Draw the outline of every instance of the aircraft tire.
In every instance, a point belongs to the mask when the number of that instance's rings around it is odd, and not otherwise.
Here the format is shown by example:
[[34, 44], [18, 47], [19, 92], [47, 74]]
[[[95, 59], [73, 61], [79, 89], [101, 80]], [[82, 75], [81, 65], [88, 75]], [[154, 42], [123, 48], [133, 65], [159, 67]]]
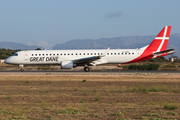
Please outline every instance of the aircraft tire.
[[22, 72], [24, 72], [24, 69], [22, 68], [19, 70]]
[[84, 70], [85, 72], [89, 72], [90, 70], [90, 68], [89, 67], [85, 67]]

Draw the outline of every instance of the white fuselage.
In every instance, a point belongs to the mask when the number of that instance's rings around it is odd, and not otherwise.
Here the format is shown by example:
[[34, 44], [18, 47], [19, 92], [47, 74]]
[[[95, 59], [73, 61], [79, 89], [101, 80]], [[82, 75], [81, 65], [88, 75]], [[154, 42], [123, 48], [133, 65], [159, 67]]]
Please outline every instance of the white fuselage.
[[[21, 51], [17, 52], [17, 54], [16, 56], [12, 56], [7, 59], [6, 58], [6, 63], [13, 64], [25, 65], [28, 64], [59, 64], [63, 61], [72, 61], [77, 60], [82, 58], [86, 58], [90, 57], [103, 55], [106, 50], [107, 49], [96, 49], [90, 50], [86, 49], [84, 50], [39, 50]], [[94, 63], [94, 65], [110, 63], [116, 63], [120, 64], [121, 63], [125, 63], [132, 60], [136, 58], [141, 54], [141, 50], [139, 49], [110, 49], [105, 55], [105, 56], [100, 59], [93, 61]]]

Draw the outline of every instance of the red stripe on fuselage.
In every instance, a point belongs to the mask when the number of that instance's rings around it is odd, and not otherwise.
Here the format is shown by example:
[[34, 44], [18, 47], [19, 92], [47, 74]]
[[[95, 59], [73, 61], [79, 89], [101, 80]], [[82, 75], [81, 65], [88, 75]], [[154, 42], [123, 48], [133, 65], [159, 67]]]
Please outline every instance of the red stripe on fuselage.
[[162, 40], [154, 39], [153, 41], [144, 51], [139, 57], [131, 61], [126, 63], [122, 63], [122, 65], [125, 64], [136, 62], [144, 61], [145, 60], [152, 59], [154, 55], [150, 55], [154, 52], [156, 52], [161, 43]]

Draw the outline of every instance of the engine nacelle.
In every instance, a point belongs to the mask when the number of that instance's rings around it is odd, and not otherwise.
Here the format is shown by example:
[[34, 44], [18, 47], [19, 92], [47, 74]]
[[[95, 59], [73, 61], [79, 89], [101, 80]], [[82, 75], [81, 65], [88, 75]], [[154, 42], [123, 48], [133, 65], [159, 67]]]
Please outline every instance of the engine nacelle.
[[76, 63], [75, 65], [72, 61], [62, 61], [61, 64], [61, 69], [70, 69], [76, 67]]

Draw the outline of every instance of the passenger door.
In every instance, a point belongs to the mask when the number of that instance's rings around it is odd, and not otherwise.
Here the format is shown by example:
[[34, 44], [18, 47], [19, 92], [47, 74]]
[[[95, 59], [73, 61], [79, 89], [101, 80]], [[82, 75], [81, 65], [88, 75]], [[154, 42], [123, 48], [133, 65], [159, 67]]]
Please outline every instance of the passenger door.
[[29, 51], [24, 51], [25, 55], [24, 53], [25, 57], [25, 61], [28, 61], [29, 57]]

